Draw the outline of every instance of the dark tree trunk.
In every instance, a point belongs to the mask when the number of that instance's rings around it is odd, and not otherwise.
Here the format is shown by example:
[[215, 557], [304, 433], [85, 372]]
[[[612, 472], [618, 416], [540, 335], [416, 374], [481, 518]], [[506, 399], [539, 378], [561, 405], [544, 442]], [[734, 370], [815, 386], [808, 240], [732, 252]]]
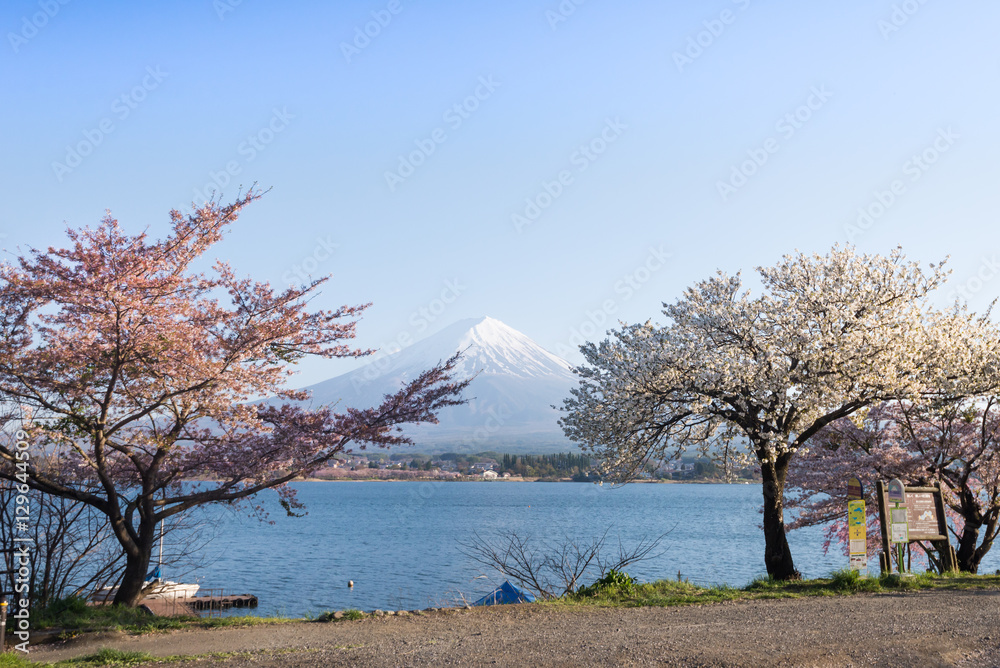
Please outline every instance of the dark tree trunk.
[[962, 533], [959, 539], [959, 548], [956, 553], [959, 570], [975, 574], [977, 574], [980, 561], [983, 555], [977, 548], [977, 544], [981, 525], [979, 523], [966, 519]]
[[142, 591], [149, 568], [153, 546], [155, 541], [155, 524], [150, 525], [141, 521], [139, 529], [139, 540], [134, 551], [126, 550], [126, 565], [123, 577], [113, 601], [115, 605], [125, 605], [129, 607], [135, 607], [142, 598]]
[[959, 569], [973, 574], [977, 573], [980, 561], [989, 548], [988, 544], [984, 550], [977, 547], [981, 529], [987, 522], [987, 538], [992, 538], [992, 532], [993, 524], [988, 522], [988, 518], [984, 516], [979, 500], [969, 487], [967, 482], [963, 481], [962, 487], [959, 489], [960, 505], [957, 509], [963, 517], [964, 521], [963, 531], [959, 539], [959, 545], [956, 555]]
[[776, 462], [761, 464], [763, 483], [763, 525], [765, 540], [765, 564], [768, 575], [777, 580], [794, 580], [801, 579], [801, 575], [795, 568], [787, 541], [783, 516], [783, 494], [790, 456], [779, 456]]

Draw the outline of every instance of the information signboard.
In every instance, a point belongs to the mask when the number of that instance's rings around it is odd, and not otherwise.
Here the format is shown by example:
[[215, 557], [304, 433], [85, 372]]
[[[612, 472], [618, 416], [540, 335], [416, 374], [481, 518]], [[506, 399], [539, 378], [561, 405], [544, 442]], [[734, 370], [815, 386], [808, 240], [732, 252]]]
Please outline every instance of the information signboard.
[[933, 492], [909, 492], [907, 496], [907, 522], [909, 529], [910, 540], [934, 540], [940, 537], [939, 521], [935, 499]]
[[[932, 541], [947, 540], [946, 535], [947, 527], [942, 514], [943, 506], [938, 488], [930, 487], [912, 487], [905, 490], [908, 532], [910, 541]], [[883, 485], [881, 507], [885, 507], [887, 516], [895, 504], [889, 501], [887, 486]], [[890, 519], [886, 516], [886, 524], [891, 523]], [[886, 527], [887, 533], [890, 528]]]
[[890, 526], [890, 542], [895, 544], [900, 543], [908, 543], [909, 541], [907, 526], [905, 522], [903, 523], [892, 523]]
[[867, 547], [866, 532], [867, 526], [866, 505], [864, 500], [849, 500], [848, 510], [850, 568], [861, 571], [867, 567]]
[[939, 564], [944, 571], [955, 570], [957, 566], [954, 550], [949, 543], [942, 493], [939, 482], [925, 486], [903, 487], [897, 479], [887, 482], [876, 480], [876, 499], [878, 503], [882, 548], [879, 561], [883, 573], [891, 572], [892, 554], [896, 554], [896, 562], [902, 565], [903, 559], [899, 553], [907, 542], [921, 541], [923, 549], [932, 549], [938, 553]]
[[909, 536], [907, 520], [907, 507], [898, 505], [890, 509], [890, 543], [909, 543]]
[[866, 532], [865, 502], [862, 500], [849, 501], [848, 508], [848, 517], [849, 535], [852, 540], [865, 538]]

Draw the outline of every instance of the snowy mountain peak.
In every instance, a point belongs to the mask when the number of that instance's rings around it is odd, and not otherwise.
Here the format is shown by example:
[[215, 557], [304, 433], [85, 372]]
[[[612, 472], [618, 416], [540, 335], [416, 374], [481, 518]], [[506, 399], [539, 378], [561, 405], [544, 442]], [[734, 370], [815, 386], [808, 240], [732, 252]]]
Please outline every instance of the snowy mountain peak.
[[464, 353], [453, 375], [458, 379], [476, 376], [466, 393], [470, 403], [443, 411], [440, 424], [407, 428], [406, 432], [424, 446], [448, 443], [448, 447], [466, 447], [476, 451], [517, 444], [520, 449], [534, 452], [570, 448], [557, 423], [558, 413], [552, 406], [559, 404], [577, 382], [568, 362], [544, 349], [524, 334], [491, 317], [460, 320], [392, 355], [375, 355], [367, 365], [310, 387], [313, 403], [362, 407], [376, 404], [386, 395], [457, 352]]
[[571, 365], [565, 360], [547, 351], [525, 335], [494, 318], [485, 317], [476, 321], [461, 335], [455, 350], [464, 352], [466, 364], [475, 367], [477, 371], [488, 374], [501, 374], [518, 376], [571, 375]]

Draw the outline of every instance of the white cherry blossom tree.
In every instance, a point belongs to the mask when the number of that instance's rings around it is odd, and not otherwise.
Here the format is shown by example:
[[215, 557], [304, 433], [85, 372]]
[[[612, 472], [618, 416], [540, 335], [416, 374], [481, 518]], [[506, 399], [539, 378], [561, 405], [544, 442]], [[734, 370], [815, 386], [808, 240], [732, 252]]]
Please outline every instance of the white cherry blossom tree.
[[603, 460], [606, 474], [614, 481], [627, 482], [647, 461], [675, 456], [692, 447], [732, 465], [756, 459], [762, 475], [766, 570], [777, 579], [799, 578], [788, 546], [783, 515], [785, 482], [790, 461], [804, 444], [823, 427], [879, 401], [945, 392], [953, 396], [981, 390], [992, 379], [992, 330], [987, 319], [957, 307], [947, 312], [933, 308], [928, 296], [946, 280], [942, 265], [925, 270], [904, 258], [900, 248], [886, 256], [857, 254], [852, 247], [834, 247], [828, 255], [795, 253], [769, 268], [756, 268], [764, 290], [755, 298], [743, 287], [740, 276], [717, 275], [690, 288], [675, 304], [663, 304], [667, 323], [625, 325], [602, 342], [580, 346], [586, 362], [576, 370], [581, 382], [565, 402], [562, 423], [566, 435]]

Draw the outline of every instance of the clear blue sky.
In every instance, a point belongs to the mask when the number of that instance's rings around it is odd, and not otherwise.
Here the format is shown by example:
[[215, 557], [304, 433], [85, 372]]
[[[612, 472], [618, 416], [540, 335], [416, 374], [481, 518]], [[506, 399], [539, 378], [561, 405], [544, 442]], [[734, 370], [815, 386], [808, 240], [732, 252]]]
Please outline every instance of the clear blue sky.
[[[215, 254], [256, 277], [283, 284], [299, 268], [333, 276], [317, 305], [375, 302], [361, 323], [359, 344], [376, 348], [420, 338], [458, 319], [489, 314], [575, 361], [573, 331], [602, 332], [610, 320], [645, 321], [692, 283], [718, 270], [750, 270], [796, 249], [819, 252], [852, 239], [863, 251], [886, 252], [901, 243], [909, 256], [929, 263], [951, 254], [955, 287], [963, 286], [978, 310], [1000, 292], [997, 212], [1000, 98], [1000, 5], [990, 1], [698, 2], [458, 2], [183, 0], [170, 3], [12, 0], [0, 6], [3, 103], [0, 230], [8, 257], [29, 246], [62, 245], [64, 226], [96, 224], [107, 208], [129, 229], [165, 234], [168, 209], [187, 207], [217, 179], [227, 200], [253, 181], [272, 191], [245, 214]], [[351, 369], [354, 362], [304, 365], [300, 382], [305, 385]], [[855, 227], [860, 206], [879, 213], [879, 196], [889, 205], [864, 229]]]

